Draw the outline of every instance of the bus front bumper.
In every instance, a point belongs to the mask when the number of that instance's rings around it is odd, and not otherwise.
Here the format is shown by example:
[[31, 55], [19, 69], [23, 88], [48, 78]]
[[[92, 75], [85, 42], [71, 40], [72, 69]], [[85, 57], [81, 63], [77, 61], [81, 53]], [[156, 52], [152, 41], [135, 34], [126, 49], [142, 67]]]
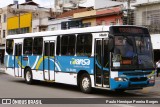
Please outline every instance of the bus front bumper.
[[110, 80], [110, 86], [111, 90], [124, 89], [124, 90], [141, 89], [147, 87], [156, 85], [155, 84], [155, 78], [142, 77], [138, 77], [137, 79], [137, 77], [126, 79], [121, 78], [117, 79], [119, 77], [113, 79], [112, 77]]

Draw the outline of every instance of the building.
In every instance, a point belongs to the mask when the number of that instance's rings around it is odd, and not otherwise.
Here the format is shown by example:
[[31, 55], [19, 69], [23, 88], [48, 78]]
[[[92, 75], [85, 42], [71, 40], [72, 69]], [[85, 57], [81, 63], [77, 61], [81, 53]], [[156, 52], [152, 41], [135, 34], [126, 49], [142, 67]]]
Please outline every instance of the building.
[[[43, 22], [42, 18], [47, 17], [51, 15], [50, 13], [50, 9], [43, 8], [39, 7], [39, 5], [31, 0], [26, 0], [26, 2], [21, 4], [18, 4], [18, 1], [14, 1], [14, 3], [7, 6], [3, 8], [0, 8], [0, 53], [2, 56], [2, 60], [4, 57], [5, 42], [5, 38], [7, 35], [14, 34], [23, 33], [27, 33], [31, 32], [36, 29], [37, 31], [39, 31], [44, 28], [43, 23], [47, 24], [49, 23]], [[34, 23], [34, 19], [38, 20], [38, 25]], [[47, 30], [47, 25], [46, 28]], [[37, 29], [36, 28], [37, 26]]]
[[36, 32], [47, 31], [48, 29], [49, 22], [49, 18], [52, 17], [52, 11], [49, 9], [41, 7], [37, 8], [35, 12], [32, 12], [32, 32]]
[[74, 16], [73, 20], [81, 20], [83, 25], [83, 27], [93, 26], [102, 25], [114, 25], [121, 24], [122, 26], [123, 22], [122, 18], [123, 14], [122, 10], [123, 8], [123, 3], [119, 2], [110, 1], [102, 0], [98, 0], [100, 1], [95, 1], [94, 10], [87, 11], [79, 13], [75, 13]]
[[97, 15], [96, 21], [97, 25], [123, 25], [123, 18], [122, 20], [123, 14], [121, 4], [120, 6], [112, 7], [105, 9], [98, 9], [96, 13]]
[[152, 2], [148, 2], [140, 4], [133, 5], [135, 8], [136, 6], [135, 13], [135, 19], [136, 25], [145, 26], [149, 29], [150, 33], [155, 34], [160, 33], [160, 1], [154, 1]]
[[68, 11], [67, 11], [59, 15], [57, 15], [52, 19], [49, 20], [48, 25], [49, 25], [48, 28], [49, 31], [55, 30], [66, 29], [75, 28], [82, 27], [81, 21], [77, 20], [74, 20], [73, 22], [72, 18], [74, 17], [74, 14], [82, 12], [89, 10], [89, 8], [79, 8], [75, 9], [72, 10]]
[[[3, 7], [5, 8], [0, 8], [0, 55], [2, 58], [1, 59], [5, 58], [4, 57], [5, 43], [5, 38], [7, 34], [7, 7]], [[3, 60], [0, 61], [3, 63]]]
[[73, 15], [73, 19], [71, 20], [78, 20], [82, 22], [82, 25], [83, 27], [96, 26], [96, 10], [91, 9], [83, 12], [76, 13]]

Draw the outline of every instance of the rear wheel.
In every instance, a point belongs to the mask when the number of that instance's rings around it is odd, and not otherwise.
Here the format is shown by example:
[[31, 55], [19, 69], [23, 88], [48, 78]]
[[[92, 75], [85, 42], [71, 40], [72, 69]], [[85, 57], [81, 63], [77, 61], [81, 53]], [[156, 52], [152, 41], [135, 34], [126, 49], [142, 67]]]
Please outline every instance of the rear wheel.
[[85, 73], [85, 74], [82, 75], [80, 79], [80, 88], [82, 92], [87, 93], [91, 93], [92, 88], [91, 85], [91, 80], [89, 75]]
[[30, 68], [27, 68], [25, 71], [25, 82], [28, 84], [32, 84], [33, 83], [32, 72]]

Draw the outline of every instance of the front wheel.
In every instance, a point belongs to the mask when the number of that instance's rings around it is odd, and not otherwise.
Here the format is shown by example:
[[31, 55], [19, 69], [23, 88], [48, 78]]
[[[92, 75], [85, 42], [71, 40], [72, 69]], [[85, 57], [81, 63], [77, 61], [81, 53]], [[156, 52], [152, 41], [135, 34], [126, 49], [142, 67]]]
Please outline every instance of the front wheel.
[[32, 72], [30, 68], [27, 68], [25, 71], [25, 82], [28, 84], [32, 84], [33, 83]]
[[89, 75], [85, 73], [85, 74], [82, 75], [80, 79], [80, 88], [82, 92], [87, 93], [91, 93], [92, 88], [91, 85], [91, 80]]

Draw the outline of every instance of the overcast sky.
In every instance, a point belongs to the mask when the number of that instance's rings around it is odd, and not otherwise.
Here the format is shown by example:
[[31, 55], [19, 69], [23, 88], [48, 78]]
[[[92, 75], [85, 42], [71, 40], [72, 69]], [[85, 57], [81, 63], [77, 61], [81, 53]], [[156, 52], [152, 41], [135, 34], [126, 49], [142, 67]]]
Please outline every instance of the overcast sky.
[[[54, 4], [54, 0], [32, 0], [35, 2], [39, 4], [41, 5], [39, 6], [48, 7], [52, 7], [50, 6]], [[7, 6], [8, 4], [12, 4], [14, 0], [0, 0], [0, 8]], [[18, 0], [20, 4], [21, 3], [24, 3], [26, 1], [24, 0]]]
[[[53, 7], [54, 1], [55, 0], [32, 0], [35, 2], [39, 4], [41, 5], [39, 6], [46, 7]], [[12, 4], [14, 0], [0, 0], [0, 8], [7, 6], [8, 4]], [[141, 0], [137, 0], [138, 3], [148, 2], [149, 1], [149, 2], [154, 1], [160, 1], [160, 0]], [[84, 3], [88, 5], [89, 3], [91, 5], [92, 4], [92, 0], [87, 0], [87, 3]], [[24, 0], [18, 0], [20, 4], [21, 3], [24, 3], [26, 1]], [[93, 1], [94, 1], [95, 0], [93, 0]]]

